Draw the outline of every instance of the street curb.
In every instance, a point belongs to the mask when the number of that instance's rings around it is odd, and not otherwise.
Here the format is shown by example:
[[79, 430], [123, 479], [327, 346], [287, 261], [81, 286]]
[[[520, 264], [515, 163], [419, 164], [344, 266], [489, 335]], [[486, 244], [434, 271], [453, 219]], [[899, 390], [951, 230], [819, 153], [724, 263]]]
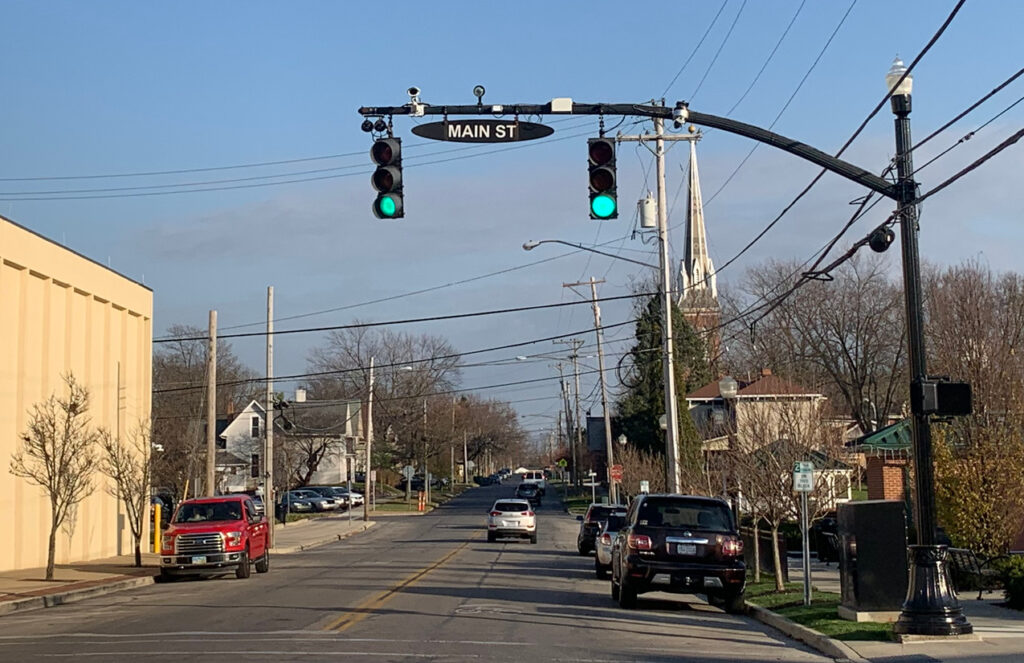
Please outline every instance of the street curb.
[[55, 594], [13, 600], [0, 603], [0, 616], [18, 612], [25, 612], [34, 610], [54, 607], [129, 589], [154, 584], [155, 576], [130, 577], [122, 580]]
[[376, 524], [373, 520], [362, 524], [360, 528], [355, 528], [314, 541], [286, 548], [275, 548], [271, 550], [276, 554], [292, 554], [342, 540], [348, 537], [365, 531]]
[[747, 602], [748, 615], [760, 622], [772, 627], [790, 637], [806, 644], [823, 654], [839, 661], [850, 661], [854, 663], [868, 663], [867, 659], [862, 658], [859, 654], [843, 642], [833, 639], [805, 626], [798, 624], [783, 616], [761, 607]]

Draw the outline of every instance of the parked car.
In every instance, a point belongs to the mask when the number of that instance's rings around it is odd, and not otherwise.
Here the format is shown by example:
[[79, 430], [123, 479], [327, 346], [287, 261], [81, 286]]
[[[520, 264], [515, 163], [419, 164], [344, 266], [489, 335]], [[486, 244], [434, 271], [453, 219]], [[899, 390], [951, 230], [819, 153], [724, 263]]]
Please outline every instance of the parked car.
[[532, 544], [537, 544], [536, 516], [530, 503], [524, 500], [503, 499], [496, 501], [489, 511], [487, 522], [488, 531], [487, 535], [489, 543], [503, 537], [528, 538]]
[[539, 508], [541, 504], [541, 494], [538, 486], [534, 483], [521, 483], [516, 488], [515, 493], [515, 497], [525, 499], [532, 505]]
[[724, 607], [729, 612], [741, 612], [744, 607], [744, 588], [746, 568], [743, 559], [743, 546], [731, 509], [723, 500], [704, 497], [669, 494], [665, 495], [641, 495], [634, 499], [613, 544], [611, 566], [611, 596], [624, 608], [635, 608], [638, 595], [649, 591], [664, 591], [680, 593], [705, 593], [710, 603]]
[[363, 494], [353, 491], [350, 494], [347, 487], [336, 487], [335, 490], [337, 495], [344, 498], [349, 505], [354, 507], [363, 505], [365, 500]]
[[611, 514], [618, 512], [624, 512], [625, 507], [618, 505], [612, 505], [597, 503], [591, 503], [584, 516], [576, 516], [580, 523], [577, 539], [577, 547], [579, 555], [585, 555], [595, 550], [595, 540], [604, 523]]
[[246, 495], [227, 495], [182, 501], [179, 505], [169, 526], [161, 535], [160, 577], [164, 580], [179, 576], [217, 575], [234, 572], [238, 579], [249, 578], [253, 564], [259, 574], [269, 571], [269, 525], [264, 515], [258, 514], [251, 498]]
[[304, 488], [322, 495], [321, 496], [333, 499], [337, 504], [337, 509], [346, 509], [349, 504], [348, 495], [344, 493], [342, 488], [334, 486], [308, 486]]
[[307, 513], [326, 510], [327, 499], [314, 492], [293, 490], [294, 491], [284, 491], [280, 496], [275, 511], [278, 520], [284, 521], [287, 513]]
[[314, 510], [319, 512], [336, 510], [342, 506], [342, 501], [335, 497], [322, 494], [317, 491], [310, 488], [293, 489], [288, 493], [292, 499], [307, 499], [312, 503]]
[[610, 514], [604, 523], [596, 539], [594, 564], [595, 570], [595, 576], [599, 579], [607, 579], [610, 571], [612, 546], [619, 530], [624, 523], [626, 512], [623, 510]]

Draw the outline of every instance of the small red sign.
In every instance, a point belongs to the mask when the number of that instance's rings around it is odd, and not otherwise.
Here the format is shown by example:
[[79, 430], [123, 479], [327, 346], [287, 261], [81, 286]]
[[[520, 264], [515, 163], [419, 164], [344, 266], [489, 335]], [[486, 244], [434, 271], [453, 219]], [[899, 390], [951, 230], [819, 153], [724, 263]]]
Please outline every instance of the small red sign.
[[616, 464], [611, 466], [610, 471], [610, 476], [612, 480], [617, 481], [621, 481], [623, 476], [623, 468], [621, 464]]

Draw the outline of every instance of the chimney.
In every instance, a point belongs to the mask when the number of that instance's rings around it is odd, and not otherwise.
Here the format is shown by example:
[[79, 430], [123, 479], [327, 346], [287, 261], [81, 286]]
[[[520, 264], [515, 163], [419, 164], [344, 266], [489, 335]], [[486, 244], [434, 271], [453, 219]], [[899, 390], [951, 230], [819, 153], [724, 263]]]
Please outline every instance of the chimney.
[[770, 368], [762, 368], [761, 371], [761, 376], [764, 377], [771, 376], [772, 372]]
[[302, 403], [306, 402], [306, 390], [298, 387], [295, 391], [294, 402], [298, 403]]

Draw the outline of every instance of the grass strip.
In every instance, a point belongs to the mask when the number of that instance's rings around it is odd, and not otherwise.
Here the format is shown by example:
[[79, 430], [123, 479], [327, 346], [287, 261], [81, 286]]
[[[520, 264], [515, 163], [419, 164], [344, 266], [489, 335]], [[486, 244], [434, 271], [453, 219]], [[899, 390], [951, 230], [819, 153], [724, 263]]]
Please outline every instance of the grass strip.
[[758, 583], [749, 582], [746, 589], [748, 602], [770, 610], [795, 622], [838, 640], [847, 640], [892, 641], [894, 637], [892, 623], [862, 622], [855, 622], [842, 619], [837, 615], [841, 597], [837, 593], [813, 591], [811, 606], [803, 606], [803, 584], [794, 582], [786, 583], [784, 591], [780, 592], [776, 590], [774, 578], [762, 573], [762, 581]]

